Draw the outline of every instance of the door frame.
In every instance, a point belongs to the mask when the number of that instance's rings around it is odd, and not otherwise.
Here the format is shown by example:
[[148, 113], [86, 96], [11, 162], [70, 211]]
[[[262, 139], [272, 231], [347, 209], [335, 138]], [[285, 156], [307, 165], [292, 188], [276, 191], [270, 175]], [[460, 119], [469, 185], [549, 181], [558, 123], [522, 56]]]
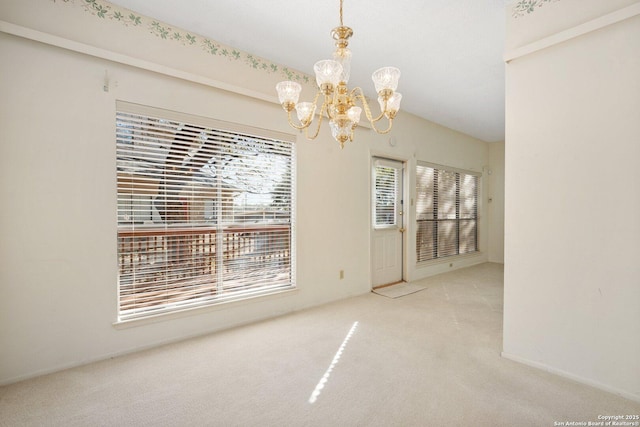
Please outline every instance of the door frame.
[[[376, 159], [388, 160], [398, 162], [402, 164], [402, 187], [403, 215], [400, 216], [400, 226], [405, 230], [402, 234], [401, 253], [401, 282], [408, 280], [408, 241], [410, 210], [413, 206], [409, 203], [410, 199], [409, 161], [407, 158], [371, 151], [369, 157], [369, 186], [368, 190], [369, 194], [369, 262], [369, 283], [372, 290], [374, 288], [373, 283], [374, 268], [373, 255], [373, 240], [374, 226], [373, 222], [374, 210], [374, 202], [373, 198], [375, 181], [373, 175], [373, 170]], [[380, 285], [375, 288], [383, 287], [389, 285]]]

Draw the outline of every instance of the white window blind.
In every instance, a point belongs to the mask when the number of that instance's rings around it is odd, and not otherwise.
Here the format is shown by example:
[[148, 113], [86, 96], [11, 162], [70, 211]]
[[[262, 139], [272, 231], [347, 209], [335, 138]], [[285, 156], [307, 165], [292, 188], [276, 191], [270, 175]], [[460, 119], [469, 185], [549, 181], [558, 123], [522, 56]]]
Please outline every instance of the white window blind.
[[427, 165], [418, 164], [416, 171], [416, 216], [417, 220], [416, 251], [418, 262], [426, 261], [455, 255], [471, 253], [478, 250], [477, 240], [478, 230], [478, 186], [479, 178], [477, 174]]
[[397, 225], [397, 219], [396, 215], [398, 210], [396, 204], [398, 189], [399, 169], [378, 163], [374, 168], [374, 177], [375, 181], [374, 192], [375, 201], [374, 208], [374, 226], [377, 228], [383, 228]]
[[126, 320], [294, 288], [293, 260], [293, 144], [247, 127], [245, 132], [227, 129], [224, 123], [123, 103], [119, 103], [116, 118], [117, 159], [119, 320]]

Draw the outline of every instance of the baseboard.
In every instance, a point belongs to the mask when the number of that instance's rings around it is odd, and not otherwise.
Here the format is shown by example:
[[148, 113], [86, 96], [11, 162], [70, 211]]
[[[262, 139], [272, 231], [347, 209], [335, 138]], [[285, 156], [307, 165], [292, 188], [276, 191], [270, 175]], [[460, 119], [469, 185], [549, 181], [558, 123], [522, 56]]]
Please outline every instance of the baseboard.
[[537, 362], [511, 354], [505, 352], [501, 352], [502, 357], [525, 365], [551, 373], [570, 380], [596, 388], [609, 393], [615, 394], [630, 400], [640, 403], [640, 394], [636, 394], [603, 384], [596, 381], [573, 374], [550, 366], [543, 363]]

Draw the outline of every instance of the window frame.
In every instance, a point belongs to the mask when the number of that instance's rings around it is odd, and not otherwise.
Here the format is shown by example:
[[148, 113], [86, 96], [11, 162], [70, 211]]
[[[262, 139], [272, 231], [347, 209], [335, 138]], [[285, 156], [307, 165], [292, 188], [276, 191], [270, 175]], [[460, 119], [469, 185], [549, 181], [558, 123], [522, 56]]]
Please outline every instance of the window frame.
[[[121, 101], [116, 101], [116, 169], [118, 177], [118, 207], [117, 222], [118, 246], [116, 252], [119, 262], [117, 273], [117, 323], [141, 320], [252, 298], [272, 295], [296, 289], [295, 234], [296, 214], [295, 210], [296, 184], [296, 155], [294, 135], [183, 113]], [[241, 211], [237, 216], [235, 207], [228, 208], [228, 201], [219, 198], [221, 193], [217, 192], [216, 210], [231, 209], [234, 215], [231, 224], [220, 215], [191, 224], [191, 217], [188, 213], [186, 223], [171, 224], [167, 218], [156, 224], [158, 213], [152, 203], [149, 207], [151, 214], [138, 214], [147, 221], [151, 215], [152, 220], [142, 225], [136, 223], [137, 214], [132, 214], [130, 221], [123, 221], [120, 202], [122, 197], [124, 209], [136, 210], [132, 207], [135, 197], [144, 198], [132, 191], [128, 207], [126, 193], [122, 188], [121, 165], [130, 159], [120, 153], [124, 132], [118, 130], [118, 123], [123, 123], [122, 115], [132, 115], [168, 121], [210, 130], [214, 133], [235, 134], [238, 139], [264, 141], [265, 146], [274, 146], [283, 151], [263, 154], [284, 165], [284, 171], [272, 178], [280, 177], [278, 183], [283, 183], [284, 190], [273, 188], [269, 194], [272, 200], [271, 206], [277, 206], [286, 214], [282, 217], [273, 215], [268, 219]], [[220, 279], [222, 273], [212, 273], [206, 278], [216, 290], [210, 296], [202, 295], [183, 303], [166, 302], [157, 304], [152, 308], [123, 309], [122, 267], [120, 263], [124, 252], [123, 245], [127, 237], [131, 243], [146, 234], [152, 235], [154, 230], [164, 230], [160, 239], [164, 239], [164, 262], [168, 265], [172, 258], [166, 247], [170, 246], [166, 241], [176, 235], [191, 241], [197, 236], [199, 242], [205, 232], [210, 233], [209, 242], [216, 250], [209, 249], [207, 255], [218, 260], [215, 269], [224, 271], [225, 247], [228, 243], [225, 236], [235, 240], [242, 238], [250, 239], [242, 261], [238, 261], [233, 267], [243, 269], [248, 250], [259, 251], [254, 258], [264, 260], [273, 251], [287, 251], [281, 260], [285, 273], [281, 273], [280, 279], [266, 279], [266, 275], [258, 276], [240, 273], [247, 285], [240, 285], [225, 294], [221, 283], [215, 282], [214, 274]], [[216, 146], [218, 139], [207, 136], [204, 141], [215, 150], [223, 150]], [[260, 156], [261, 151], [250, 146], [243, 151], [253, 157]], [[200, 212], [204, 219], [211, 208], [202, 199]], [[266, 271], [275, 268], [265, 261], [261, 261]], [[180, 252], [187, 247], [193, 247], [193, 243], [181, 243]], [[163, 161], [165, 170], [169, 162], [168, 154]], [[244, 171], [241, 166], [235, 166], [235, 171]], [[236, 172], [241, 179], [250, 177]], [[177, 287], [186, 292], [189, 286]], [[268, 280], [274, 280], [278, 282], [270, 285]], [[235, 147], [233, 140], [227, 145]], [[247, 159], [240, 154], [237, 159]], [[176, 132], [173, 141], [178, 140]], [[194, 180], [195, 175], [191, 175], [189, 179]], [[284, 198], [285, 206], [280, 205]], [[276, 197], [282, 195], [276, 203]]]

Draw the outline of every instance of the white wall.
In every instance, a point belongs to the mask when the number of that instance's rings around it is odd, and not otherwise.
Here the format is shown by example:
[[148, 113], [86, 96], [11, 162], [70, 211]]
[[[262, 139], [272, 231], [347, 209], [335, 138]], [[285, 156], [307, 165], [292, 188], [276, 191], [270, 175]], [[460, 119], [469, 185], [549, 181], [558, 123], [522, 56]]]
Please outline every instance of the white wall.
[[[395, 148], [388, 145], [388, 138], [360, 128], [355, 141], [342, 151], [323, 128], [323, 136], [313, 143], [297, 137], [297, 292], [222, 305], [127, 328], [115, 328], [117, 309], [115, 103], [121, 100], [290, 133], [284, 114], [271, 91], [280, 76], [248, 68], [243, 62], [208, 56], [200, 49], [168, 42], [149, 33], [148, 29], [122, 25], [115, 20], [101, 19], [77, 2], [42, 2], [38, 0], [10, 0], [0, 4], [0, 63], [3, 67], [0, 82], [0, 198], [3, 208], [0, 214], [0, 384], [257, 320], [370, 291], [369, 227], [370, 221], [369, 171], [371, 155], [385, 155], [406, 160], [411, 171], [417, 159], [481, 172], [490, 159], [487, 144], [405, 113], [399, 115], [393, 134], [399, 142]], [[139, 65], [157, 64], [188, 73], [187, 80], [119, 63], [121, 53], [132, 59], [137, 49], [146, 62]], [[454, 268], [487, 260], [487, 209], [482, 207], [481, 253], [457, 262]], [[409, 262], [408, 276], [421, 277], [449, 269], [448, 262], [418, 269]], [[249, 96], [218, 89], [209, 84], [238, 89]], [[250, 81], [250, 87], [238, 87], [241, 81]], [[407, 234], [416, 233], [412, 221]], [[338, 271], [345, 270], [345, 278], [340, 281]], [[108, 75], [109, 91], [102, 90]], [[192, 82], [194, 76], [205, 84]]]
[[489, 240], [488, 244], [489, 262], [504, 263], [504, 198], [505, 176], [505, 146], [504, 142], [499, 142], [489, 144], [489, 154], [490, 158], [488, 172], [487, 170], [488, 192], [486, 199], [488, 204], [489, 230]]
[[[598, 0], [563, 0], [522, 18], [527, 37], [519, 33], [519, 21], [510, 17], [508, 37], [532, 41], [530, 53], [525, 49], [508, 51], [506, 56], [514, 58], [507, 66], [506, 106], [505, 278], [504, 329], [504, 356], [512, 358], [640, 401], [640, 226], [640, 169], [637, 165], [640, 153], [640, 3], [636, 2], [621, 22], [600, 19], [587, 31], [580, 25], [594, 18], [593, 11], [599, 7], [601, 17], [620, 9], [620, 2], [602, 2]], [[561, 28], [565, 33], [562, 42], [555, 44], [537, 43], [531, 33], [536, 21], [540, 20], [539, 28]]]

